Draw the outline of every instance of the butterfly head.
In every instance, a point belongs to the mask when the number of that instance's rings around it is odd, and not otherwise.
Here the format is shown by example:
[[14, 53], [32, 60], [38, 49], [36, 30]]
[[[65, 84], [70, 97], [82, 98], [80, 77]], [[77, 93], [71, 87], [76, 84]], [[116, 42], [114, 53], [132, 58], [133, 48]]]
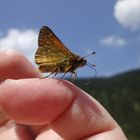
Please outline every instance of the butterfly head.
[[78, 67], [82, 67], [86, 65], [95, 70], [96, 72], [96, 69], [94, 68], [96, 65], [88, 63], [86, 59], [85, 58], [91, 55], [95, 54], [95, 52], [92, 52], [92, 53], [83, 57], [79, 57], [78, 55], [77, 59], [76, 64], [77, 69]]
[[78, 67], [82, 67], [86, 65], [87, 61], [86, 59], [79, 57], [77, 59], [77, 63]]

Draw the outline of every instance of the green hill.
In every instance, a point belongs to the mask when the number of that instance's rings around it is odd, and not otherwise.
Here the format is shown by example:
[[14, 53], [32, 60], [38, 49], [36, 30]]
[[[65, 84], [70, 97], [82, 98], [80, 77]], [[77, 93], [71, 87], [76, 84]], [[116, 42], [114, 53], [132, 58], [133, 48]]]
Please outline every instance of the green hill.
[[139, 140], [140, 138], [140, 70], [134, 70], [132, 71], [131, 71], [120, 74], [107, 78], [99, 78], [89, 79], [91, 78], [84, 79], [80, 79], [76, 80], [75, 84], [84, 90], [99, 101], [110, 113], [115, 119], [118, 123], [123, 129], [129, 140]]

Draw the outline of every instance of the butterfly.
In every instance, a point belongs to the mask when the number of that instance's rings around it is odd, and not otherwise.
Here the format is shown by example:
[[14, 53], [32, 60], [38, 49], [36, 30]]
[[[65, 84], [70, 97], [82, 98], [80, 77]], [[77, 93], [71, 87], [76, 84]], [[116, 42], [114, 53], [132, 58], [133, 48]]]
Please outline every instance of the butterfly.
[[[39, 46], [35, 55], [35, 61], [38, 66], [39, 64], [39, 68], [40, 72], [44, 73], [48, 72], [50, 73], [47, 77], [51, 75], [52, 74], [56, 75], [59, 73], [64, 73], [63, 77], [62, 78], [63, 80], [64, 75], [69, 72], [72, 74], [71, 77], [74, 73], [76, 79], [77, 74], [76, 71], [75, 73], [76, 69], [84, 66], [87, 65], [93, 68], [96, 65], [89, 64], [85, 58], [86, 57], [81, 57], [71, 52], [60, 40], [53, 32], [49, 27], [45, 26], [43, 26], [40, 30], [38, 38], [38, 46]], [[92, 52], [92, 54], [95, 54], [95, 52]]]

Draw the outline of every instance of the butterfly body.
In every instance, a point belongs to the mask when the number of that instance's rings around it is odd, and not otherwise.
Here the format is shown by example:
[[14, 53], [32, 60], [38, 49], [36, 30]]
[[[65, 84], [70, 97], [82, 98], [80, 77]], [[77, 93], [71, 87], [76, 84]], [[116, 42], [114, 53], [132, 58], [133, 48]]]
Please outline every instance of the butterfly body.
[[71, 73], [75, 72], [75, 70], [79, 67], [81, 67], [85, 65], [86, 61], [87, 60], [79, 60], [81, 61], [76, 60], [76, 62], [73, 60], [69, 60], [67, 61], [62, 61], [62, 63], [58, 63], [52, 64], [50, 65], [46, 63], [47, 64], [44, 63], [39, 66], [39, 70], [43, 73], [49, 72], [58, 73], [62, 73], [71, 72]]

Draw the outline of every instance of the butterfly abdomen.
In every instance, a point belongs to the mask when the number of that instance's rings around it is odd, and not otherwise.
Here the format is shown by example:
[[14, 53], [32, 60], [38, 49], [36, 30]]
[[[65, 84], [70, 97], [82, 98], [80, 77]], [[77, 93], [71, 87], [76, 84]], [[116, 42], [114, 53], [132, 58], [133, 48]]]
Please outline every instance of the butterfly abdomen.
[[46, 65], [46, 66], [41, 65], [40, 67], [39, 65], [39, 68], [40, 72], [44, 73], [49, 72], [58, 73], [62, 73], [66, 72], [66, 67], [62, 66]]

